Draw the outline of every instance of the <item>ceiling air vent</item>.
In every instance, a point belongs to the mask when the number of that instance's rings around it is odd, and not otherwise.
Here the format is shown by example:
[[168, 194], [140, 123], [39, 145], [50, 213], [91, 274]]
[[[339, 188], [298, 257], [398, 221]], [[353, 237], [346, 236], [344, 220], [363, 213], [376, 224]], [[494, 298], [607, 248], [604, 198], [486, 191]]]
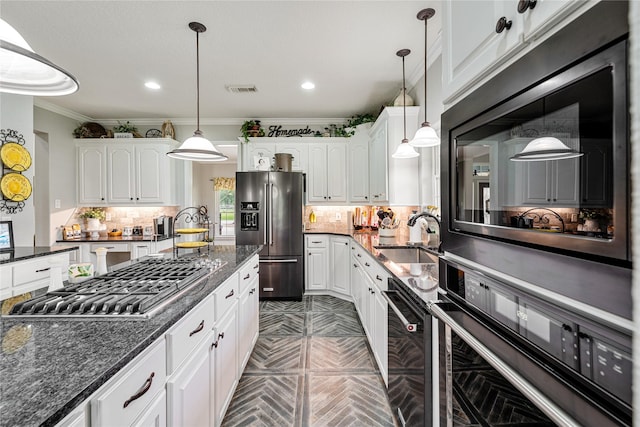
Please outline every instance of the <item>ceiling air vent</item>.
[[230, 92], [235, 93], [253, 93], [257, 92], [257, 89], [255, 85], [225, 85], [226, 89]]

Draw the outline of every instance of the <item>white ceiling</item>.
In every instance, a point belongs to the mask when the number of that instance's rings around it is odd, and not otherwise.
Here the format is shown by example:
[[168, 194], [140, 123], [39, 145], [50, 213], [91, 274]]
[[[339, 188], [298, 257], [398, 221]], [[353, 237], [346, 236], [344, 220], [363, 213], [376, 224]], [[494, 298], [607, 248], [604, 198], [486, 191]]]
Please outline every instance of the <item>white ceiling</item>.
[[[72, 95], [42, 99], [50, 103], [98, 120], [123, 119], [193, 119], [196, 114], [196, 34], [187, 27], [190, 21], [202, 22], [208, 30], [200, 36], [200, 119], [228, 121], [249, 118], [342, 118], [365, 112], [377, 113], [382, 105], [391, 102], [401, 88], [402, 66], [396, 50], [410, 48], [412, 53], [406, 57], [407, 86], [421, 78], [424, 58], [424, 23], [416, 18], [417, 12], [426, 7], [435, 8], [436, 16], [428, 21], [430, 46], [439, 34], [441, 13], [440, 1], [240, 1], [57, 1], [1, 0], [0, 16], [18, 30], [36, 52], [70, 72], [79, 80], [80, 90]], [[259, 92], [252, 94], [233, 94], [224, 89], [229, 84], [255, 84]], [[147, 80], [155, 80], [163, 86], [160, 91], [151, 91], [142, 85]], [[316, 90], [304, 92], [299, 85], [308, 78], [316, 83]]]

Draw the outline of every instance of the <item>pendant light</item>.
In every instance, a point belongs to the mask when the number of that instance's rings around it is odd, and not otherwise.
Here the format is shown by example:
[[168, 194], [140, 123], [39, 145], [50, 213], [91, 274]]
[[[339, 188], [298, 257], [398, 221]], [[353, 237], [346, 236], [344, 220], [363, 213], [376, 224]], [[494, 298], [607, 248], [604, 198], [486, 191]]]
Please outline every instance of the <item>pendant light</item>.
[[190, 22], [188, 27], [196, 33], [197, 85], [197, 128], [193, 136], [185, 140], [180, 147], [166, 154], [173, 158], [191, 161], [210, 162], [223, 161], [229, 158], [218, 151], [212, 143], [204, 137], [200, 129], [199, 124], [200, 115], [199, 80], [199, 34], [207, 30], [203, 24], [196, 22]]
[[417, 15], [418, 20], [424, 20], [425, 26], [425, 44], [424, 67], [424, 111], [425, 119], [421, 126], [417, 131], [413, 139], [408, 143], [414, 147], [431, 147], [440, 145], [440, 139], [434, 129], [432, 128], [427, 120], [427, 45], [427, 21], [435, 15], [435, 10], [431, 8], [421, 10]]
[[0, 92], [34, 96], [55, 96], [71, 94], [77, 91], [79, 86], [75, 77], [63, 69], [37, 54], [33, 50], [21, 35], [9, 24], [0, 18]]
[[[413, 158], [419, 156], [419, 154], [408, 142], [406, 135], [406, 103], [403, 102], [403, 139], [402, 141], [396, 150], [392, 155], [393, 158]], [[395, 54], [402, 58], [402, 62], [403, 76], [402, 85], [403, 91], [406, 91], [405, 84], [405, 62], [404, 58], [410, 53], [410, 49], [401, 49]]]

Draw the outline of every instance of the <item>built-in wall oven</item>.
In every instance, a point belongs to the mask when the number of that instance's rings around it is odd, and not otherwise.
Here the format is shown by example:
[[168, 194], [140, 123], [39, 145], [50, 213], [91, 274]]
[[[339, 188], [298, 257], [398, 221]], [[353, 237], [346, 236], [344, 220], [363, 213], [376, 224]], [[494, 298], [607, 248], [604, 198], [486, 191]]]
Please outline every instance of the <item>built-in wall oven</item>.
[[[429, 311], [437, 323], [437, 358], [441, 425], [524, 423], [531, 425], [573, 425], [588, 426], [631, 425], [631, 337], [632, 325], [629, 150], [627, 59], [628, 3], [623, 1], [599, 2], [442, 114], [442, 235], [444, 255], [440, 265], [441, 298], [429, 304]], [[581, 157], [558, 160], [515, 162], [536, 138], [550, 136], [560, 140]], [[488, 409], [507, 382], [518, 391], [502, 393], [505, 414], [512, 410], [514, 419], [505, 422]]]

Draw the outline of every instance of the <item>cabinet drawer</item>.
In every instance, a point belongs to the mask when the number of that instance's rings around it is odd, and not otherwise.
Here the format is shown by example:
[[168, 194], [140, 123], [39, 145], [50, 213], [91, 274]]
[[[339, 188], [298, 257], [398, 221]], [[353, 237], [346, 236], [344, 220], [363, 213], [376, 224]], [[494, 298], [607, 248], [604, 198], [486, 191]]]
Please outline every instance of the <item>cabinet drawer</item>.
[[130, 252], [130, 248], [129, 243], [117, 243], [105, 242], [101, 244], [91, 244], [90, 249], [91, 252], [95, 252], [97, 248], [107, 248], [109, 252]]
[[171, 375], [175, 369], [179, 367], [185, 359], [208, 333], [212, 329], [214, 321], [214, 298], [208, 297], [182, 319], [166, 334], [167, 346], [167, 374]]
[[258, 276], [259, 270], [259, 258], [256, 254], [251, 260], [249, 260], [246, 264], [239, 272], [239, 292], [242, 293], [246, 288], [252, 284], [254, 277]]
[[49, 256], [19, 263], [13, 266], [13, 286], [19, 286], [28, 283], [37, 281], [48, 280], [50, 276], [52, 267], [59, 267], [64, 270], [66, 270], [68, 266], [68, 255], [60, 254], [61, 255]]
[[91, 425], [96, 427], [117, 426], [130, 426], [152, 401], [157, 394], [164, 390], [166, 378], [166, 353], [165, 340], [161, 339], [132, 362], [117, 376], [117, 380], [110, 382], [91, 402]]
[[364, 270], [369, 276], [373, 282], [377, 285], [380, 290], [387, 290], [389, 274], [387, 272], [380, 264], [369, 255], [365, 254], [363, 257], [361, 262], [363, 266]]
[[323, 236], [319, 236], [315, 235], [316, 236], [306, 236], [306, 247], [309, 248], [324, 248], [328, 246], [328, 240], [327, 236], [321, 235]]
[[13, 278], [12, 273], [13, 269], [10, 265], [6, 265], [4, 266], [0, 266], [0, 289], [4, 289], [9, 288], [12, 286], [12, 282]]
[[215, 317], [216, 321], [220, 319], [233, 304], [236, 300], [239, 294], [238, 283], [238, 274], [235, 273], [219, 286], [214, 293], [215, 307]]

